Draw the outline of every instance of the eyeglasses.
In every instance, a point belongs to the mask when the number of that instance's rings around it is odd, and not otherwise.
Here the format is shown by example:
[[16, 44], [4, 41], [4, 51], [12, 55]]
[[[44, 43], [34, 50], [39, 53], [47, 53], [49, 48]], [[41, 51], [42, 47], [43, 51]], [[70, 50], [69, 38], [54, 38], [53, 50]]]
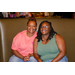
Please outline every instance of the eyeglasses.
[[30, 26], [26, 26], [30, 28], [31, 27], [35, 28], [37, 26], [33, 26], [29, 25]]
[[49, 28], [51, 26], [41, 26], [41, 28]]

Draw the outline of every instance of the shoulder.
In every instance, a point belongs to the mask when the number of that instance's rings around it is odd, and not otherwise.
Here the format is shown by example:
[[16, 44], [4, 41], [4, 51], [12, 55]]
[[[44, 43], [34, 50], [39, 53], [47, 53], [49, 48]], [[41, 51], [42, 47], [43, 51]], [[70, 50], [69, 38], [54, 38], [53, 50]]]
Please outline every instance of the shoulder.
[[20, 32], [19, 31], [18, 35], [23, 36], [24, 35], [25, 36], [27, 30], [24, 30]]
[[19, 33], [12, 39], [16, 41], [17, 40], [21, 39], [21, 34]]
[[26, 31], [28, 30], [24, 30], [18, 33], [22, 34], [28, 32]]
[[34, 35], [37, 35], [37, 32], [35, 31]]
[[34, 42], [37, 42], [39, 40], [36, 38], [35, 37]]
[[33, 45], [37, 46], [38, 44], [38, 40], [39, 39], [35, 38], [33, 44]]
[[[63, 49], [65, 47], [65, 41], [64, 38], [61, 35], [57, 34], [55, 35], [55, 39], [58, 46], [58, 47]], [[62, 47], [64, 47], [62, 48]]]
[[23, 31], [22, 31], [18, 33], [17, 34], [14, 38], [19, 38], [27, 31], [25, 30]]
[[38, 39], [36, 37], [34, 40], [34, 44], [37, 44], [38, 43]]
[[37, 32], [35, 30], [35, 34], [37, 37]]
[[64, 39], [61, 35], [57, 34], [55, 36], [55, 40], [58, 41], [64, 41]]
[[35, 33], [37, 34], [36, 30]]

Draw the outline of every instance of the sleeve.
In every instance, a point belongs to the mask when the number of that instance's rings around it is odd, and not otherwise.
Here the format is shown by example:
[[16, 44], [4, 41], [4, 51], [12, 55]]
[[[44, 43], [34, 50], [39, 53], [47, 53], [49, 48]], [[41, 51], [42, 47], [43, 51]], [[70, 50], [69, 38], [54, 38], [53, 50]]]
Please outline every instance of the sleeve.
[[21, 39], [21, 34], [19, 32], [13, 39], [13, 40], [12, 44], [11, 49], [16, 50], [18, 50], [20, 45]]

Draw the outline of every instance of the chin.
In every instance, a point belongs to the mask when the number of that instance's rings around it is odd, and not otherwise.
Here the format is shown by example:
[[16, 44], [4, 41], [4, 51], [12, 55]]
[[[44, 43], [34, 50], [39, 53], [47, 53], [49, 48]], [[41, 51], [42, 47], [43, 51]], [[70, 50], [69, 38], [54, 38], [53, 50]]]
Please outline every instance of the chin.
[[42, 33], [44, 35], [47, 33]]

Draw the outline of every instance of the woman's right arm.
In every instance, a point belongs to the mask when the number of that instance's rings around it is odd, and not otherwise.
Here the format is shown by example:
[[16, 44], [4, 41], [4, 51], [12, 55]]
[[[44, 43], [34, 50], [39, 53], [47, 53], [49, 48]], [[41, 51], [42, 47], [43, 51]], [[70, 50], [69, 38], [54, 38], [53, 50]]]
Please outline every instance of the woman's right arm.
[[23, 56], [16, 50], [12, 50], [12, 53], [16, 56], [20, 58], [24, 61], [28, 61], [29, 60], [29, 56]]
[[21, 38], [22, 37], [20, 33], [19, 33], [13, 38], [12, 47], [11, 45], [12, 52], [14, 55], [22, 59], [23, 59], [23, 56], [17, 51], [19, 46], [20, 46]]
[[40, 57], [37, 52], [37, 47], [38, 43], [37, 42], [37, 38], [35, 38], [33, 44], [33, 54], [35, 58], [35, 60], [36, 58], [38, 62], [42, 62], [42, 59], [41, 61]]
[[14, 37], [11, 48], [12, 49], [12, 53], [16, 56], [20, 58], [24, 61], [28, 61], [29, 60], [29, 56], [24, 56], [22, 55], [17, 51], [20, 45], [22, 37], [20, 33], [19, 33]]
[[22, 59], [23, 61], [24, 57], [16, 50], [12, 50], [12, 53], [16, 56]]

